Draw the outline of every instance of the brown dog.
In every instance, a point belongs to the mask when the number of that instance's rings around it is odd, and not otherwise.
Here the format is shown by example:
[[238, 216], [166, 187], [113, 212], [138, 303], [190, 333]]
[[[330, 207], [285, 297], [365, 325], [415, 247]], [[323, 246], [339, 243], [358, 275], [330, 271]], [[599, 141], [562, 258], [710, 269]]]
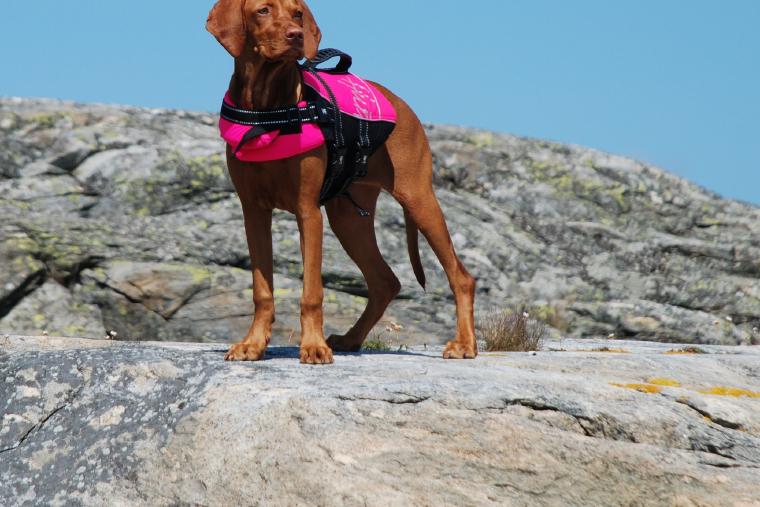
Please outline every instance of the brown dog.
[[[377, 248], [373, 220], [358, 215], [353, 204], [343, 196], [327, 202], [326, 209], [331, 228], [365, 277], [369, 295], [368, 304], [359, 320], [346, 335], [323, 338], [323, 290], [321, 275], [323, 224], [319, 196], [326, 170], [327, 152], [324, 146], [306, 154], [275, 162], [247, 163], [237, 160], [228, 146], [227, 156], [230, 175], [242, 204], [253, 273], [255, 313], [251, 328], [243, 341], [233, 346], [225, 356], [227, 360], [258, 360], [264, 358], [275, 316], [273, 296], [272, 211], [276, 208], [294, 213], [299, 227], [304, 268], [301, 308], [301, 363], [324, 364], [333, 362], [333, 351], [357, 351], [400, 289], [400, 283]], [[417, 230], [422, 231], [445, 270], [456, 300], [457, 328], [456, 338], [445, 346], [444, 358], [474, 358], [477, 354], [473, 315], [475, 282], [457, 257], [441, 210], [432, 187], [432, 155], [422, 124], [406, 103], [381, 86], [376, 86], [394, 105], [398, 116], [396, 128], [384, 146], [370, 158], [368, 176], [354, 183], [350, 191], [356, 202], [373, 215], [380, 190], [388, 191], [401, 205], [405, 213], [409, 254], [418, 279], [424, 287], [424, 277], [417, 245]], [[229, 90], [232, 100], [242, 108], [262, 110], [296, 104], [301, 98], [302, 81], [297, 59], [315, 57], [321, 38], [321, 33], [309, 9], [302, 0], [219, 0], [210, 13], [206, 27], [236, 60]]]

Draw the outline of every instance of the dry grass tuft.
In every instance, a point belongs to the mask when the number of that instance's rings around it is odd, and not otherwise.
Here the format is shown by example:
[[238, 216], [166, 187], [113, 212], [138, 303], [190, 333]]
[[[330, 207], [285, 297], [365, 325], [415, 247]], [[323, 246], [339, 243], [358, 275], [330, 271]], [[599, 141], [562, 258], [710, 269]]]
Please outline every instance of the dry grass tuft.
[[505, 310], [492, 312], [478, 319], [476, 327], [481, 337], [485, 342], [485, 348], [487, 352], [505, 351], [520, 352], [537, 351], [542, 348], [546, 327], [544, 323], [530, 318], [529, 314], [523, 310], [515, 313]]

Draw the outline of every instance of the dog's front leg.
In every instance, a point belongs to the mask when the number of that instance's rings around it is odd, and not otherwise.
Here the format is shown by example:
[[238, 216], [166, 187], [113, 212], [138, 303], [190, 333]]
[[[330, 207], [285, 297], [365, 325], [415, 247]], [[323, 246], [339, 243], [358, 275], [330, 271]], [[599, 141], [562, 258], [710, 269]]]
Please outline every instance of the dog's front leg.
[[331, 364], [333, 360], [332, 351], [326, 342], [323, 329], [323, 288], [321, 274], [322, 261], [323, 219], [320, 208], [316, 205], [300, 209], [296, 212], [299, 228], [304, 271], [303, 290], [301, 302], [301, 340], [300, 359], [303, 364]]
[[252, 267], [253, 281], [253, 296], [255, 308], [253, 323], [243, 341], [233, 346], [225, 356], [225, 360], [242, 361], [257, 361], [263, 359], [270, 340], [274, 318], [273, 277], [273, 260], [271, 227], [272, 223], [272, 210], [257, 208], [244, 204], [245, 227]]

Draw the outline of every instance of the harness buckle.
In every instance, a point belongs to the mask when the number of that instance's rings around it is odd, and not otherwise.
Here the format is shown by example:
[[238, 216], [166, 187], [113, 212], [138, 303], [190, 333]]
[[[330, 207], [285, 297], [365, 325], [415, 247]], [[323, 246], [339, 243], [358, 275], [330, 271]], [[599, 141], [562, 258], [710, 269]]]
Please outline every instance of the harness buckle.
[[334, 166], [340, 169], [345, 166], [345, 159], [348, 151], [346, 147], [335, 144], [333, 148], [334, 157], [333, 160], [333, 166]]
[[332, 106], [324, 105], [320, 105], [314, 104], [315, 114], [318, 123], [331, 123], [335, 121], [335, 111]]
[[368, 172], [368, 166], [370, 154], [370, 149], [371, 148], [359, 145], [356, 152], [354, 163], [355, 161], [356, 176], [359, 178], [363, 178], [367, 176]]

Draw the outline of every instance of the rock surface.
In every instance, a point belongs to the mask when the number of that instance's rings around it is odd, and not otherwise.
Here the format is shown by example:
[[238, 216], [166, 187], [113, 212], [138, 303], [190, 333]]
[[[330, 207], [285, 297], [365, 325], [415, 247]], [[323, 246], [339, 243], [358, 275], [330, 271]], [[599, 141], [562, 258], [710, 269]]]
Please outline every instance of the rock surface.
[[558, 349], [538, 353], [484, 354], [475, 361], [455, 362], [440, 360], [441, 348], [415, 348], [395, 353], [338, 355], [333, 367], [300, 366], [296, 348], [271, 348], [268, 360], [256, 364], [224, 363], [223, 347], [205, 344], [132, 343], [8, 336], [0, 339], [0, 493], [3, 505], [536, 505], [760, 505], [760, 347], [704, 347], [704, 354], [668, 354], [671, 345], [641, 342], [614, 342], [620, 353], [602, 352], [611, 343], [589, 340], [567, 340], [553, 344]]
[[[226, 342], [239, 339], [247, 329], [252, 311], [247, 251], [240, 208], [227, 176], [213, 114], [8, 98], [0, 100], [0, 331], [22, 333], [38, 332], [99, 338], [112, 329], [120, 338]], [[453, 127], [429, 126], [428, 132], [435, 155], [437, 189], [459, 253], [478, 281], [478, 311], [525, 305], [565, 336], [600, 336], [692, 343], [741, 344], [760, 340], [760, 208], [724, 199], [650, 165], [588, 149]], [[449, 339], [454, 312], [448, 285], [429, 248], [423, 244], [423, 260], [429, 276], [428, 294], [417, 288], [406, 254], [401, 209], [385, 195], [375, 218], [381, 248], [405, 288], [376, 332], [402, 324], [405, 330], [391, 338], [408, 343], [441, 343]], [[325, 233], [326, 332], [344, 333], [362, 311], [366, 291], [362, 278], [330, 232]], [[274, 221], [278, 319], [274, 340], [282, 345], [297, 334], [301, 268], [296, 222], [283, 212]]]

